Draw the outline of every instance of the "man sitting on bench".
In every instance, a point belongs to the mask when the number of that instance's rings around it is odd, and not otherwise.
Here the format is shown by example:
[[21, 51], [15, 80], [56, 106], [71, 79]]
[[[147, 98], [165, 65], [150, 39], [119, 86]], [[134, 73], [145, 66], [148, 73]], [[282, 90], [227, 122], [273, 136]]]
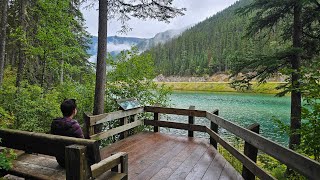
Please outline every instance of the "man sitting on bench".
[[[51, 126], [51, 134], [65, 136], [80, 138], [84, 138], [83, 132], [78, 122], [72, 118], [77, 114], [77, 108], [75, 99], [66, 99], [68, 100], [64, 100], [60, 106], [61, 111], [63, 115], [63, 117], [62, 118], [58, 118], [53, 120]], [[60, 166], [65, 167], [65, 158], [63, 153], [61, 156], [56, 156], [56, 159]]]

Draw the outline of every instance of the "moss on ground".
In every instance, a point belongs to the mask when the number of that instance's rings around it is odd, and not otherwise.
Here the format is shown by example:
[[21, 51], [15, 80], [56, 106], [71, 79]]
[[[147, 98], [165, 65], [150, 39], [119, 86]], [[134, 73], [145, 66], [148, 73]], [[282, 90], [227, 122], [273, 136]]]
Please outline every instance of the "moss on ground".
[[253, 93], [272, 94], [276, 94], [280, 92], [279, 90], [275, 90], [277, 89], [275, 88], [283, 83], [277, 82], [270, 82], [262, 84], [255, 83], [254, 82], [252, 87], [250, 90], [242, 91], [238, 91], [235, 89], [231, 88], [229, 83], [225, 82], [158, 82], [159, 86], [160, 85], [164, 84], [165, 86], [169, 87], [173, 90], [182, 91], [196, 91], [217, 92], [238, 92]]

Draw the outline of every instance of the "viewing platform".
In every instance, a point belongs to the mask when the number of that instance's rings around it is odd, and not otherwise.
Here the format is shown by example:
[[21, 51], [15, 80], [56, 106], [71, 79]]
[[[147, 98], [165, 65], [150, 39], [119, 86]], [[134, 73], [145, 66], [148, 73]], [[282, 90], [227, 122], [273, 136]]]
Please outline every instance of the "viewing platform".
[[184, 137], [150, 132], [143, 132], [127, 138], [115, 143], [108, 147], [101, 150], [101, 157], [103, 158], [120, 151], [128, 153], [128, 162], [129, 168], [128, 175], [129, 179], [136, 180], [145, 180], [149, 179], [160, 180], [170, 179], [174, 180], [181, 179], [195, 179], [193, 180], [205, 179], [209, 180], [216, 179], [243, 179], [239, 173], [221, 156], [213, 146], [211, 146], [208, 140], [197, 138]]
[[[276, 179], [256, 164], [257, 155], [259, 150], [271, 156], [310, 179], [317, 179], [320, 175], [320, 167], [319, 163], [269, 140], [259, 135], [259, 125], [255, 124], [246, 129], [220, 117], [218, 109], [211, 112], [196, 110], [193, 105], [188, 109], [183, 109], [149, 106], [126, 110], [121, 110], [114, 112], [92, 116], [85, 115], [86, 135], [88, 139], [83, 139], [6, 129], [0, 129], [1, 146], [24, 151], [13, 163], [13, 168], [8, 171], [1, 171], [2, 174], [10, 174], [29, 179], [65, 179], [69, 180], [102, 179], [130, 179], [137, 180], [152, 179], [156, 180], [161, 179], [208, 179], [212, 180], [227, 179], [244, 179], [253, 180], [257, 177], [265, 180]], [[244, 152], [241, 152], [219, 136], [217, 127], [221, 127], [245, 141]], [[216, 151], [218, 143], [243, 164], [242, 172], [238, 172]], [[182, 123], [166, 121], [161, 121], [160, 114], [170, 114], [186, 116], [186, 123]], [[159, 132], [159, 127], [179, 129], [188, 131], [188, 136], [182, 136], [170, 135]], [[62, 169], [52, 156], [58, 155], [64, 153], [66, 158], [66, 168]], [[108, 129], [109, 125], [103, 132], [95, 133], [95, 129], [104, 123], [118, 123], [118, 127]], [[195, 124], [195, 117], [207, 118], [210, 123], [210, 127]], [[207, 133], [211, 139], [198, 138], [194, 137], [194, 131]], [[114, 142], [102, 148], [99, 143]], [[146, 128], [154, 131], [140, 131]]]

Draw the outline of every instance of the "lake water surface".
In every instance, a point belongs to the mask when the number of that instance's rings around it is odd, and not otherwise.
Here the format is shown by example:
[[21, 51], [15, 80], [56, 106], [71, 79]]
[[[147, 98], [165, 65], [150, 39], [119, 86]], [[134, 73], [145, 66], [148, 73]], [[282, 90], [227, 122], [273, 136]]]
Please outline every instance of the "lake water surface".
[[[243, 127], [246, 127], [254, 123], [260, 123], [260, 132], [263, 136], [287, 146], [288, 141], [288, 137], [279, 133], [277, 127], [272, 119], [276, 118], [288, 123], [290, 118], [290, 97], [276, 97], [272, 95], [254, 94], [236, 93], [189, 92], [175, 92], [170, 96], [172, 107], [181, 108], [189, 108], [190, 105], [194, 105], [199, 110], [213, 111], [215, 109], [219, 109], [219, 115], [224, 118], [233, 122]], [[167, 119], [171, 121], [176, 121], [186, 123], [188, 122], [188, 117], [182, 116], [171, 115], [169, 116], [162, 116], [163, 119]], [[187, 131], [161, 128], [162, 132], [172, 133], [184, 135], [187, 135]], [[209, 126], [209, 120], [202, 118], [196, 118], [195, 123]], [[219, 133], [224, 137], [231, 138], [230, 133], [223, 129], [219, 129]], [[196, 133], [196, 136], [209, 138], [205, 133]]]

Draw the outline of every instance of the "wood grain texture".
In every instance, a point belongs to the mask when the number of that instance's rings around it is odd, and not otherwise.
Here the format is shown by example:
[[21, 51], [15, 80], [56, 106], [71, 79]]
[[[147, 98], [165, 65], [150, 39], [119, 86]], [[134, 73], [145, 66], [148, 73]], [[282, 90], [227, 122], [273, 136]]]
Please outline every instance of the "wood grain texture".
[[71, 145], [66, 147], [65, 152], [65, 159], [66, 165], [65, 163], [66, 173], [66, 179], [69, 180], [86, 180], [90, 178], [92, 176], [90, 167], [88, 163], [87, 157], [86, 146], [78, 145]]
[[57, 154], [64, 154], [66, 146], [77, 144], [78, 145], [83, 145], [87, 147], [88, 156], [92, 162], [99, 162], [100, 160], [99, 145], [99, 141], [77, 138], [70, 137], [39, 133], [22, 131], [18, 130], [4, 129], [0, 129], [0, 137], [1, 139], [0, 146], [8, 147], [9, 148], [21, 150], [32, 153], [36, 153], [53, 156]]
[[[21, 177], [25, 177], [27, 179], [45, 179], [50, 180], [50, 179], [54, 180], [65, 179], [65, 170], [61, 168], [54, 169], [52, 168], [46, 167], [39, 165], [22, 161], [16, 160], [14, 161], [13, 162], [13, 168], [8, 171], [7, 173]], [[29, 156], [29, 158], [34, 158], [31, 156]]]
[[[250, 144], [251, 143], [245, 142], [244, 149], [244, 155], [245, 155], [254, 162], [256, 163], [257, 161], [258, 149]], [[243, 177], [247, 180], [255, 180], [255, 175], [248, 169], [244, 166], [243, 165], [242, 173], [242, 177]], [[260, 126], [259, 124], [254, 124], [250, 126], [249, 125], [248, 129], [258, 134], [259, 134]]]
[[151, 112], [165, 114], [171, 114], [180, 115], [189, 116], [202, 117], [206, 117], [206, 111], [195, 110], [183, 109], [173, 108], [159, 107], [145, 106], [144, 108], [145, 112]]
[[138, 126], [143, 125], [143, 121], [137, 120], [139, 121], [137, 121], [127, 124], [111, 129], [108, 130], [97, 134], [92, 135], [90, 138], [93, 139], [104, 139], [116, 134], [118, 134], [128, 130], [134, 128]]
[[100, 154], [102, 159], [104, 159], [108, 157], [113, 153], [116, 153], [121, 151], [124, 152], [129, 152], [128, 149], [133, 149], [132, 146], [134, 146], [137, 144], [142, 144], [147, 138], [147, 136], [149, 136], [153, 134], [154, 133], [148, 132], [142, 132], [132, 136], [126, 138], [115, 143], [100, 149]]
[[128, 175], [124, 173], [117, 173], [109, 171], [107, 172], [106, 172], [97, 178], [95, 179], [98, 180], [122, 180], [127, 179]]
[[[228, 167], [222, 177], [233, 179], [233, 177], [241, 177], [241, 175], [229, 166], [225, 166], [228, 162], [221, 156], [217, 159], [215, 159], [218, 154], [216, 150], [209, 144], [209, 140], [203, 139], [180, 136], [167, 135], [159, 133], [141, 133], [131, 136], [126, 139], [117, 142], [107, 148], [104, 148], [102, 154], [107, 153], [112, 153], [117, 151], [128, 152], [128, 179], [137, 180], [142, 180], [151, 179], [155, 180], [170, 179], [202, 179], [206, 177], [209, 179], [216, 179], [211, 176], [213, 174], [218, 174], [218, 179], [222, 173], [225, 167]], [[228, 175], [229, 171], [233, 173], [229, 177]]]
[[[188, 123], [190, 124], [194, 124], [195, 117], [193, 116], [189, 116], [188, 119]], [[188, 137], [194, 137], [194, 131], [188, 131]], [[195, 106], [190, 106], [189, 109], [191, 110], [195, 110]]]
[[317, 179], [320, 175], [320, 163], [297, 153], [290, 149], [284, 147], [278, 144], [271, 141], [264, 137], [249, 130], [239, 126], [233, 123], [211, 113], [207, 112], [207, 118], [218, 125], [234, 134], [264, 152], [275, 158], [289, 167], [297, 171], [310, 179]]
[[273, 177], [265, 171], [259, 167], [258, 168], [257, 164], [236, 149], [219, 136], [213, 131], [211, 129], [207, 128], [207, 131], [210, 136], [211, 137], [213, 138], [222, 146], [236, 158], [245, 166], [258, 177], [261, 179], [272, 180], [275, 178]]
[[90, 116], [89, 115], [90, 122], [90, 126], [97, 125], [106, 122], [122, 118], [137, 114], [142, 113], [144, 112], [144, 108], [136, 108], [138, 109], [126, 110], [128, 111], [121, 110], [113, 112], [98, 115]]
[[168, 179], [170, 180], [185, 179], [189, 173], [192, 169], [197, 163], [203, 155], [204, 153], [207, 149], [207, 147], [198, 146], [196, 150], [182, 163], [179, 167]]
[[196, 150], [197, 146], [196, 142], [193, 142], [191, 139], [190, 141], [192, 142], [189, 142], [186, 148], [185, 148], [175, 157], [165, 166], [156, 174], [150, 179], [155, 180], [163, 180], [168, 179], [175, 170], [178, 169], [181, 164]]
[[101, 175], [105, 172], [110, 170], [112, 168], [119, 165], [121, 162], [121, 157], [127, 155], [127, 154], [123, 152], [119, 152], [105, 159], [104, 159], [98, 163], [95, 164], [91, 166], [92, 175], [95, 179], [96, 178]]
[[210, 165], [212, 161], [215, 157], [218, 152], [212, 147], [209, 147], [206, 152], [205, 152], [201, 158], [189, 173], [187, 177], [186, 176], [186, 180], [190, 180], [201, 179], [204, 175], [206, 172], [206, 171]]
[[163, 121], [162, 121], [144, 120], [144, 124], [147, 125], [163, 127], [173, 128], [177, 129], [181, 129], [185, 130], [192, 131], [206, 132], [206, 128], [205, 126], [189, 124], [173, 122]]

